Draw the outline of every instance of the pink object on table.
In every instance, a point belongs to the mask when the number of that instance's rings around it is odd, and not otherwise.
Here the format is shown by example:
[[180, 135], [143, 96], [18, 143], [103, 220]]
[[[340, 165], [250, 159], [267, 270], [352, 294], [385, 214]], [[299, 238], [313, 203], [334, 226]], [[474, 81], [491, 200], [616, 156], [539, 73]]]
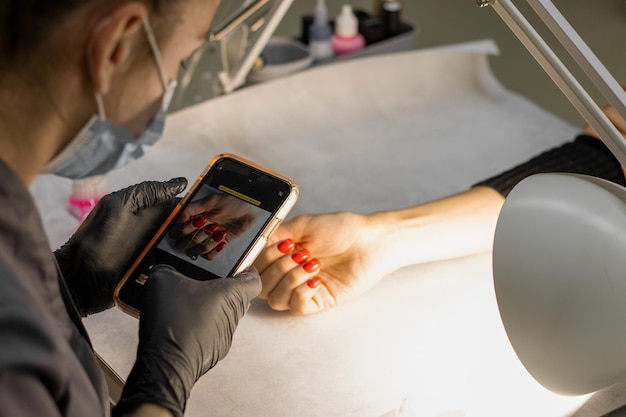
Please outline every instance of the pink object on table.
[[102, 176], [97, 176], [73, 181], [72, 186], [72, 193], [68, 199], [68, 212], [74, 217], [81, 222], [86, 218], [89, 213], [106, 193], [106, 177]]

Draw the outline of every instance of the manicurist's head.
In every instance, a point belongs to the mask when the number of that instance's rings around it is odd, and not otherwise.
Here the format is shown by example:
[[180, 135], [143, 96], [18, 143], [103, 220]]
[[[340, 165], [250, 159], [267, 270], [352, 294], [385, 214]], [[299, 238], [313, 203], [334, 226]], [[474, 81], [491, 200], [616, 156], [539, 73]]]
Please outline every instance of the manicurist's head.
[[206, 40], [219, 0], [4, 0], [0, 5], [0, 158], [14, 170], [27, 185], [40, 172], [50, 172], [70, 178], [80, 178], [101, 174], [125, 164], [141, 155], [145, 147], [151, 145], [160, 137], [164, 116], [181, 62]]

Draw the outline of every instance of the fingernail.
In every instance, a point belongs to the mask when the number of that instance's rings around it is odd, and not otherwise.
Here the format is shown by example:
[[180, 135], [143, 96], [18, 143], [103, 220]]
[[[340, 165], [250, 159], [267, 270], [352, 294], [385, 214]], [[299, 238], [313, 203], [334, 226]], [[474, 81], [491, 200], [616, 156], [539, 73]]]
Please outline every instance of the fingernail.
[[203, 244], [207, 238], [201, 234], [201, 230], [203, 229], [199, 229], [194, 232], [191, 240], [196, 243], [201, 244]]
[[202, 227], [206, 224], [208, 220], [208, 216], [206, 215], [201, 215], [197, 217], [192, 221], [192, 223], [193, 227], [198, 228]]
[[219, 253], [220, 252], [225, 248], [226, 244], [226, 242], [221, 242], [216, 246], [215, 251], [215, 252]]
[[205, 234], [209, 236], [213, 235], [219, 228], [220, 227], [219, 224], [215, 223], [212, 224], [204, 228]]
[[295, 242], [291, 239], [287, 239], [285, 240], [284, 240], [278, 244], [277, 248], [281, 253], [285, 254], [290, 252], [294, 249], [295, 245]]
[[318, 270], [319, 270], [321, 263], [318, 259], [313, 259], [302, 265], [302, 266], [305, 271], [309, 273], [312, 273]]
[[307, 281], [307, 286], [312, 289], [313, 289], [317, 288], [320, 284], [321, 282], [321, 278], [316, 276], [312, 278]]
[[299, 264], [306, 262], [310, 257], [310, 254], [308, 250], [304, 249], [298, 251], [293, 253], [291, 257], [292, 257], [293, 261]]
[[222, 241], [225, 237], [227, 233], [224, 229], [213, 234], [212, 238], [211, 238], [215, 243]]

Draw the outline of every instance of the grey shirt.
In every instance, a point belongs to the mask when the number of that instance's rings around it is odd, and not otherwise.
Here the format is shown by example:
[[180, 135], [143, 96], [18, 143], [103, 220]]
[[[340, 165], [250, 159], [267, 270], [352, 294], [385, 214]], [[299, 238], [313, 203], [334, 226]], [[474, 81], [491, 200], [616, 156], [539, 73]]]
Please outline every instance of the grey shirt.
[[0, 416], [109, 416], [107, 391], [103, 376], [98, 366], [89, 340], [58, 269], [35, 204], [28, 190], [20, 179], [0, 160]]

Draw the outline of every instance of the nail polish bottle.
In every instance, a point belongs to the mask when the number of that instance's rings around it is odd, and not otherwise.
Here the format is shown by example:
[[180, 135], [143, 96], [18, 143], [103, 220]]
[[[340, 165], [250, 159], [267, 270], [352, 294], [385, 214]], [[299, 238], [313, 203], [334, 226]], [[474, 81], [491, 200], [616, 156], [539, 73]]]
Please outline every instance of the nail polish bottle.
[[99, 201], [106, 193], [106, 176], [96, 176], [72, 181], [72, 192], [68, 200], [68, 210], [71, 215], [81, 222], [82, 222]]
[[401, 31], [401, 20], [400, 15], [402, 8], [400, 1], [394, 0], [388, 0], [383, 3], [382, 7], [383, 11], [383, 16], [382, 18], [386, 37], [392, 37], [398, 35]]
[[340, 13], [335, 20], [335, 33], [332, 39], [331, 45], [335, 56], [340, 56], [356, 52], [362, 50], [365, 46], [365, 39], [358, 31], [358, 20], [353, 12], [352, 7], [348, 4], [344, 4]]
[[315, 62], [328, 60], [334, 57], [333, 51], [331, 45], [332, 35], [332, 29], [328, 21], [327, 10], [324, 0], [317, 0], [314, 15], [313, 23], [309, 25], [308, 40], [309, 50]]
[[311, 15], [303, 15], [301, 18], [301, 32], [300, 41], [308, 46], [309, 42], [309, 33], [310, 27], [313, 23], [315, 18]]

